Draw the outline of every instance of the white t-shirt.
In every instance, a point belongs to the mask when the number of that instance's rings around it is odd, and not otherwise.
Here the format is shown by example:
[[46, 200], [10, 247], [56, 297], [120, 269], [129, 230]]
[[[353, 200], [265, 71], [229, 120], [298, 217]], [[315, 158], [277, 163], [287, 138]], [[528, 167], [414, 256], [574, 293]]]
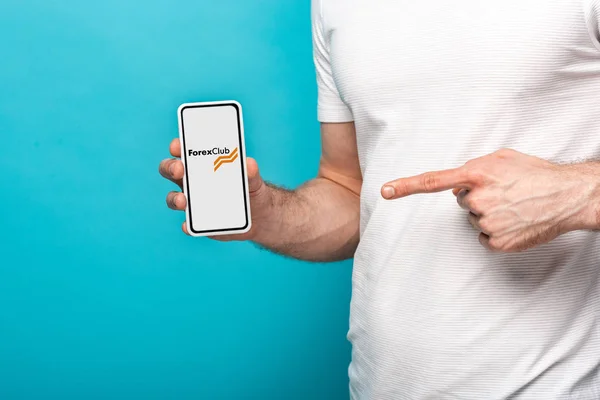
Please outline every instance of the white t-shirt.
[[380, 197], [381, 185], [389, 180], [463, 165], [466, 161], [506, 147], [556, 162], [574, 162], [600, 158], [600, 0], [430, 0], [313, 0], [314, 55], [318, 81], [318, 117], [321, 122], [355, 121], [360, 162], [364, 180], [361, 196], [361, 239], [354, 260], [349, 339], [353, 346], [349, 375], [352, 399], [488, 399], [600, 399], [600, 233], [584, 231], [573, 232], [532, 250], [515, 254], [492, 254], [479, 245], [476, 232], [450, 192], [416, 195], [390, 202]]

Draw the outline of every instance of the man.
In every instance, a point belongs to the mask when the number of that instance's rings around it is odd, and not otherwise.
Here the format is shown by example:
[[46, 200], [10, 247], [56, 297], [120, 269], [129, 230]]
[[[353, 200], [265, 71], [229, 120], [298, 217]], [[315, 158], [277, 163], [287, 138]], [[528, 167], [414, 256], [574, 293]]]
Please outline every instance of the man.
[[[600, 0], [407, 1], [373, 0], [312, 0], [314, 55], [319, 88], [318, 113], [322, 131], [322, 157], [318, 177], [290, 192], [262, 181], [255, 160], [248, 159], [254, 228], [247, 234], [218, 240], [251, 240], [276, 252], [305, 260], [330, 261], [354, 257], [353, 286], [349, 339], [354, 347], [349, 372], [352, 399], [600, 399], [600, 234], [600, 133]], [[184, 171], [179, 160], [165, 160], [161, 165], [161, 174], [180, 184]], [[172, 192], [166, 199], [172, 209], [183, 210], [186, 203], [183, 194]], [[179, 142], [172, 142], [171, 154], [180, 157]]]

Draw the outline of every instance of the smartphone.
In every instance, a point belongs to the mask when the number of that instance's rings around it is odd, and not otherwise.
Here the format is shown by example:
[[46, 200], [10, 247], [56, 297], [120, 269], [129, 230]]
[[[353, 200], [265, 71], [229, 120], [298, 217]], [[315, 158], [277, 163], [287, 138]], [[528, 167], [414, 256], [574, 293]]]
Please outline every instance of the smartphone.
[[250, 204], [246, 162], [242, 108], [238, 101], [216, 101], [209, 102], [183, 103], [178, 108], [179, 133], [181, 144], [181, 157], [184, 167], [183, 189], [187, 200], [186, 213], [186, 223], [189, 234], [193, 236], [212, 236], [230, 234], [240, 234], [250, 231], [251, 225]]

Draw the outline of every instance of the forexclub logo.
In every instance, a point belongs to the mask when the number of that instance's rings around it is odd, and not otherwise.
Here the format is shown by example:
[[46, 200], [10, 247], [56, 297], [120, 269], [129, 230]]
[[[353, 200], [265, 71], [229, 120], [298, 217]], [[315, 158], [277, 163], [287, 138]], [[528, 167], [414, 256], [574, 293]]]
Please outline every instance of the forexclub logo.
[[188, 152], [189, 156], [199, 156], [216, 155], [223, 154], [216, 158], [213, 164], [215, 173], [223, 164], [232, 163], [238, 158], [238, 150], [237, 146], [232, 152], [226, 147], [222, 149], [220, 148], [214, 148], [210, 150], [194, 150], [190, 149]]
[[223, 164], [229, 163], [233, 163], [238, 157], [238, 148], [236, 147], [230, 154], [218, 157], [214, 162], [214, 169], [215, 173]]

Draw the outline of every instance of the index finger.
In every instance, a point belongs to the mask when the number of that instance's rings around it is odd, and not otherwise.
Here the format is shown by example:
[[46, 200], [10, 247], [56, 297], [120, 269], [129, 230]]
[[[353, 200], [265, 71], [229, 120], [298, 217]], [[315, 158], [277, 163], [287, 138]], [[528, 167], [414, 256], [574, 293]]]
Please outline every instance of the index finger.
[[465, 168], [461, 167], [459, 168], [430, 172], [410, 177], [402, 178], [386, 183], [382, 189], [382, 194], [385, 199], [395, 199], [415, 194], [424, 193], [433, 193], [458, 188], [465, 188], [470, 189], [474, 186], [474, 182], [469, 179], [469, 174]]

